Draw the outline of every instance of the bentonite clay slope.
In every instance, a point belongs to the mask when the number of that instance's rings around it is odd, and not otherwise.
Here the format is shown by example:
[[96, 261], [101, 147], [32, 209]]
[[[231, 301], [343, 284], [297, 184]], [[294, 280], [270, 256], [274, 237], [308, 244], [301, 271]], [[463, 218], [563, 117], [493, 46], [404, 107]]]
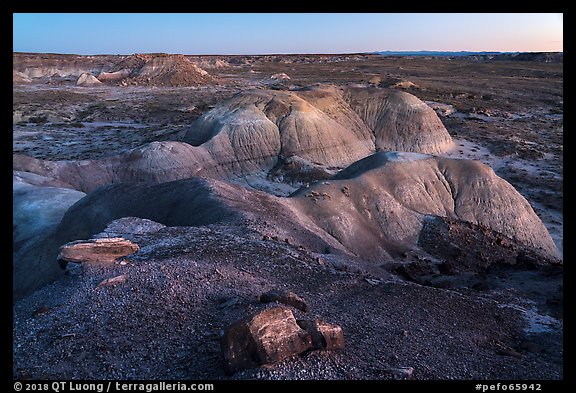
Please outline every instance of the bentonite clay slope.
[[251, 191], [217, 180], [195, 177], [176, 181], [158, 184], [119, 184], [102, 187], [89, 194], [68, 210], [55, 230], [35, 243], [22, 248], [14, 258], [14, 297], [19, 298], [28, 294], [57, 278], [61, 273], [56, 260], [60, 246], [73, 240], [86, 239], [101, 231], [113, 220], [124, 217], [137, 217], [149, 219], [170, 226], [200, 226], [218, 223], [225, 223], [229, 225], [256, 225], [279, 238], [286, 239], [293, 244], [300, 244], [311, 250], [320, 251], [327, 246], [344, 251], [343, 247], [334, 239], [314, 224], [306, 217], [300, 215], [279, 198], [260, 192]]
[[336, 159], [326, 156], [331, 152], [343, 154], [335, 160], [353, 162], [350, 158], [362, 152], [361, 144], [371, 149], [431, 153], [445, 152], [453, 147], [452, 139], [434, 111], [418, 98], [408, 93], [389, 89], [367, 88], [348, 88], [344, 90], [329, 86], [317, 86], [296, 91], [251, 91], [238, 94], [199, 118], [193, 125], [184, 139], [192, 144], [198, 145], [221, 133], [245, 135], [250, 128], [270, 128], [272, 122], [277, 128], [285, 155], [295, 152], [309, 152], [310, 157], [305, 158], [328, 164]]
[[454, 218], [492, 229], [527, 246], [538, 250], [547, 257], [558, 258], [556, 247], [546, 228], [527, 201], [508, 182], [497, 176], [491, 168], [477, 161], [440, 158], [416, 153], [380, 152], [357, 162], [339, 173], [328, 183], [320, 183], [298, 192], [293, 201], [322, 228], [333, 236], [348, 249], [365, 258], [376, 260], [393, 252], [415, 246], [426, 215]]
[[139, 182], [160, 183], [200, 175], [223, 178], [227, 175], [203, 147], [196, 147], [180, 142], [154, 142], [135, 148], [125, 153], [97, 160], [61, 161], [53, 161], [41, 160], [22, 155], [13, 155], [13, 168], [64, 181], [72, 185], [75, 189], [85, 192], [89, 192], [103, 185], [118, 183], [134, 183]]
[[219, 162], [236, 155], [239, 161], [250, 160], [268, 169], [275, 164], [277, 157], [296, 155], [313, 162], [337, 166], [347, 165], [370, 154], [374, 147], [370, 130], [358, 119], [335, 89], [325, 88], [315, 88], [302, 95], [290, 91], [254, 90], [237, 94], [202, 116], [192, 125], [184, 140], [194, 145], [198, 145], [212, 141], [211, 145], [205, 144], [213, 157]]
[[[75, 203], [86, 195], [82, 192], [76, 191], [69, 185], [57, 180], [36, 175], [30, 173], [13, 171], [13, 289], [15, 298], [23, 296], [37, 288], [58, 278], [60, 272], [53, 255], [47, 258], [43, 255], [36, 254], [37, 250], [42, 250], [43, 245], [57, 227], [67, 210]], [[52, 245], [57, 243], [47, 242]]]
[[51, 179], [27, 173], [14, 171], [13, 178], [13, 251], [16, 252], [29, 241], [33, 241], [39, 236], [51, 230], [58, 224], [69, 207], [86, 195], [69, 187], [68, 185]]
[[[321, 86], [295, 91], [255, 90], [238, 94], [200, 117], [187, 133], [184, 140], [190, 144], [179, 142], [156, 142], [136, 148], [123, 154], [98, 160], [68, 161], [49, 162], [20, 156], [14, 156], [14, 168], [66, 181], [82, 191], [88, 192], [99, 186], [110, 183], [147, 181], [154, 182], [170, 181], [200, 175], [223, 179], [255, 175], [265, 176], [282, 158], [297, 156], [316, 165], [344, 167], [373, 153], [375, 149], [373, 132], [345, 101], [340, 90], [333, 87]], [[425, 115], [431, 117], [432, 127], [426, 130], [426, 121], [408, 116], [402, 119], [409, 121], [420, 121], [418, 131], [411, 129], [411, 133], [402, 136], [398, 130], [394, 131], [403, 150], [430, 151], [440, 151], [451, 146], [451, 140], [432, 109]], [[377, 93], [375, 98], [384, 102], [381, 106], [383, 111], [393, 106], [386, 104], [390, 98], [396, 97], [396, 92], [388, 90], [386, 94]], [[410, 101], [417, 108], [424, 104], [415, 97], [407, 95], [398, 102]], [[383, 140], [380, 121], [377, 129], [376, 140]], [[441, 142], [436, 144], [434, 136]]]
[[406, 92], [395, 90], [372, 88], [346, 88], [345, 96], [348, 103], [374, 133], [376, 146], [379, 150], [417, 152], [423, 153], [436, 154], [450, 150], [454, 146], [451, 137], [433, 109], [413, 95]]
[[25, 74], [21, 72], [14, 70], [13, 71], [13, 84], [26, 84], [32, 82], [32, 79]]
[[412, 153], [389, 153], [376, 154], [350, 166], [332, 180], [304, 189], [291, 198], [280, 198], [211, 179], [194, 178], [153, 185], [119, 184], [100, 188], [77, 203], [68, 211], [54, 233], [38, 245], [21, 251], [17, 259], [20, 271], [40, 266], [52, 266], [52, 273], [39, 276], [30, 275], [20, 288], [15, 288], [15, 295], [27, 294], [55, 278], [55, 258], [61, 245], [72, 240], [87, 238], [100, 231], [112, 220], [129, 216], [145, 218], [171, 226], [193, 226], [224, 222], [253, 228], [263, 232], [275, 231], [275, 236], [315, 252], [322, 252], [326, 249], [354, 254], [368, 260], [386, 262], [408, 250], [416, 250], [424, 220], [431, 216], [448, 217], [487, 227], [540, 252], [544, 257], [555, 258], [557, 254], [555, 245], [543, 224], [523, 197], [509, 184], [494, 174], [492, 170], [479, 162], [447, 159]]
[[13, 168], [67, 181], [80, 191], [88, 192], [105, 184], [125, 182], [164, 182], [199, 175], [222, 179], [255, 174], [265, 176], [278, 162], [279, 157], [297, 155], [312, 162], [343, 167], [372, 153], [374, 149], [371, 132], [339, 96], [326, 89], [319, 89], [307, 93], [307, 97], [316, 101], [319, 108], [290, 92], [262, 91], [257, 90], [237, 95], [233, 99], [209, 112], [196, 124], [185, 139], [193, 145], [180, 142], [154, 142], [119, 155], [97, 160], [65, 161], [45, 161], [15, 154], [13, 161]]

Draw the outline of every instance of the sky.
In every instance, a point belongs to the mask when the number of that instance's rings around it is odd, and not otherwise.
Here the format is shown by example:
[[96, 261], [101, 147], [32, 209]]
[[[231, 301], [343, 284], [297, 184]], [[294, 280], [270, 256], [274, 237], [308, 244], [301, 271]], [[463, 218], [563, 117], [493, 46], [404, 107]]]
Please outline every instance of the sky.
[[504, 52], [563, 51], [563, 15], [551, 13], [540, 14], [526, 13], [459, 14], [375, 13], [256, 13], [218, 14], [116, 13], [14, 13], [13, 18], [13, 50], [17, 52], [71, 53], [78, 54], [125, 54], [157, 52], [191, 54], [259, 54], [282, 53], [351, 53], [381, 51], [413, 51], [422, 50], [445, 51], [500, 51]]

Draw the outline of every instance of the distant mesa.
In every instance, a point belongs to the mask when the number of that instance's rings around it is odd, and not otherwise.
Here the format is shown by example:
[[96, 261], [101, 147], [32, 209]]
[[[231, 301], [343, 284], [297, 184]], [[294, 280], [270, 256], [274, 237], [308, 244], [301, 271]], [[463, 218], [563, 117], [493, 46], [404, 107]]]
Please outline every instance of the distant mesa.
[[187, 56], [190, 61], [197, 66], [203, 69], [214, 69], [227, 68], [232, 66], [228, 61], [221, 59], [217, 58], [207, 59], [205, 57]]
[[[13, 76], [13, 84], [20, 84], [37, 81], [66, 81], [73, 76], [78, 86], [94, 86], [102, 83], [111, 83], [125, 85], [178, 86], [194, 86], [217, 82], [206, 71], [192, 63], [184, 55], [176, 54], [138, 54], [127, 56], [87, 56], [65, 55], [51, 55], [29, 56], [19, 53], [14, 55]], [[217, 63], [215, 67], [226, 65], [223, 63]]]
[[193, 63], [183, 55], [177, 54], [135, 54], [124, 58], [113, 66], [106, 72], [102, 72], [99, 76], [99, 80], [113, 82], [121, 81], [121, 85], [138, 85], [161, 86], [175, 87], [180, 86], [194, 86], [217, 82], [207, 72]]
[[530, 61], [552, 63], [563, 63], [563, 52], [485, 52], [461, 51], [457, 52], [451, 51], [384, 51], [382, 52], [374, 52], [374, 54], [387, 56], [424, 57], [443, 57], [451, 59], [457, 59], [479, 61]]
[[33, 82], [45, 82], [55, 78], [72, 82], [77, 80], [80, 75], [87, 72], [97, 75], [100, 71], [110, 69], [118, 59], [116, 56], [87, 56], [52, 54], [41, 54], [13, 53], [13, 70], [25, 75]]

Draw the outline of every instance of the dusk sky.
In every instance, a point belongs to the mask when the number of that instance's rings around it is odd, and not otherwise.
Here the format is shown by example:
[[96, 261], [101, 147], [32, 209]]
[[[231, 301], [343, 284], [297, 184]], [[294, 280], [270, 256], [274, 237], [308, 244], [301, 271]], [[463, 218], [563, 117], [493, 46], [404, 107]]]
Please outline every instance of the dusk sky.
[[19, 14], [13, 14], [13, 50], [19, 52], [37, 52], [91, 54], [125, 54], [155, 52], [194, 54], [255, 54], [278, 53], [349, 53], [354, 52], [431, 50], [438, 51], [563, 51], [563, 14], [547, 14], [378, 14], [347, 13], [331, 14], [290, 14], [286, 13], [270, 14], [99, 14], [95, 13], [73, 14]]

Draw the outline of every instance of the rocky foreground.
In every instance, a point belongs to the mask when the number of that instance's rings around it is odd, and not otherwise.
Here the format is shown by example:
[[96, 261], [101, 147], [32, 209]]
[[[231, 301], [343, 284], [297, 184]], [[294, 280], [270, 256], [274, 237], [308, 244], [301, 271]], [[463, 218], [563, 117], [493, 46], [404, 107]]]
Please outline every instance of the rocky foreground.
[[[123, 236], [139, 244], [141, 250], [107, 266], [69, 264], [66, 276], [16, 303], [14, 309], [14, 377], [38, 379], [229, 379], [395, 379], [399, 368], [413, 368], [412, 379], [562, 379], [561, 321], [538, 314], [535, 307], [550, 307], [561, 298], [558, 272], [527, 266], [522, 269], [495, 269], [473, 278], [475, 289], [447, 289], [406, 282], [376, 266], [339, 254], [312, 253], [280, 239], [263, 238], [261, 234], [242, 227], [218, 224], [199, 227], [165, 227], [146, 220], [127, 218], [115, 222], [102, 236]], [[269, 367], [249, 369], [226, 375], [220, 343], [224, 328], [258, 310], [277, 307], [277, 303], [262, 303], [259, 296], [271, 290], [292, 291], [304, 299], [309, 308], [306, 312], [287, 305], [297, 319], [317, 319], [340, 325], [345, 339], [345, 349], [331, 351], [307, 351]], [[521, 298], [535, 288], [541, 298], [538, 305]], [[539, 282], [538, 288], [519, 287], [520, 280]], [[125, 280], [113, 285], [104, 285], [105, 280], [124, 275]], [[499, 287], [497, 292], [488, 291], [493, 284]]]

